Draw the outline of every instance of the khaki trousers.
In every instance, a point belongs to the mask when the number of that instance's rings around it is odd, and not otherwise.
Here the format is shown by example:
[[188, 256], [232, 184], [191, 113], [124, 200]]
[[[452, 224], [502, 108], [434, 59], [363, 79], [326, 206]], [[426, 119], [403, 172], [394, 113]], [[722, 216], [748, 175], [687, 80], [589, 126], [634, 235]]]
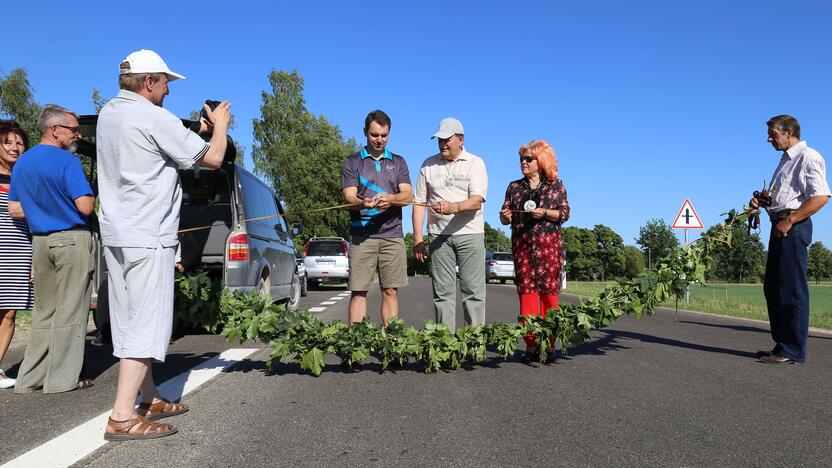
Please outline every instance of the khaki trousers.
[[485, 321], [486, 289], [484, 234], [461, 234], [459, 235], [449, 235], [430, 236], [429, 250], [436, 323], [445, 323], [453, 334], [456, 329], [456, 291], [457, 287], [456, 266], [459, 265], [459, 282], [465, 322], [474, 327], [483, 325]]
[[32, 314], [31, 336], [18, 375], [14, 393], [28, 393], [41, 388], [46, 393], [58, 393], [76, 389], [82, 367], [94, 269], [93, 243], [90, 231], [73, 230], [53, 233], [45, 236], [33, 236], [33, 266], [35, 274], [35, 304]]

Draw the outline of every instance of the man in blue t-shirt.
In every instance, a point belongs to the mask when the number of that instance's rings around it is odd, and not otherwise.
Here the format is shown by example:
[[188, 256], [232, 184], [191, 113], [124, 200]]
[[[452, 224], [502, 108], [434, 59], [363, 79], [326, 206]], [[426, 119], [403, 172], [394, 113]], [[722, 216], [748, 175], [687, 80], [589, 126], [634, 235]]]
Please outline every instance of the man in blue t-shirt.
[[407, 164], [404, 158], [388, 151], [386, 147], [391, 125], [390, 117], [381, 110], [374, 110], [367, 115], [364, 128], [367, 144], [360, 152], [350, 155], [343, 164], [341, 176], [341, 190], [346, 202], [355, 205], [350, 208], [350, 262], [349, 285], [351, 296], [349, 307], [349, 322], [353, 323], [362, 321], [366, 315], [366, 295], [377, 270], [382, 294], [381, 315], [385, 326], [392, 317], [398, 316], [397, 288], [407, 286], [407, 266], [402, 227], [402, 206], [409, 204], [412, 198], [412, 191]]
[[59, 106], [47, 105], [42, 110], [38, 120], [41, 136], [40, 144], [24, 152], [12, 171], [9, 197], [9, 213], [13, 218], [26, 218], [33, 240], [33, 257], [35, 305], [32, 314], [32, 333], [18, 374], [15, 393], [29, 393], [40, 388], [45, 393], [58, 393], [92, 386], [92, 380], [79, 378], [83, 365], [85, 341], [94, 267], [92, 238], [88, 218], [93, 212], [95, 200], [78, 158], [71, 154], [80, 135], [79, 123], [75, 114]]

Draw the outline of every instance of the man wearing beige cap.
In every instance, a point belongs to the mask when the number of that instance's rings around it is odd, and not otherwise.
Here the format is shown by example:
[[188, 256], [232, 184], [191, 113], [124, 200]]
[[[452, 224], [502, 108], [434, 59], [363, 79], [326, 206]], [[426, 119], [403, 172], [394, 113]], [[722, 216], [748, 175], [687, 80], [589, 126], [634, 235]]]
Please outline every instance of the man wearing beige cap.
[[[209, 122], [202, 122], [201, 132], [213, 132], [209, 143], [183, 126], [181, 120], [161, 106], [169, 91], [168, 83], [185, 77], [171, 71], [159, 55], [149, 50], [140, 50], [129, 55], [119, 66], [119, 94], [105, 105], [98, 117], [96, 136], [100, 207], [99, 220], [108, 271], [108, 292], [114, 354], [120, 361], [115, 403], [103, 437], [111, 441], [165, 437], [178, 431], [174, 426], [153, 421], [186, 412], [188, 406], [165, 401], [158, 392], [150, 371], [151, 360], [164, 362], [171, 334], [173, 313], [173, 276], [178, 238], [179, 215], [182, 193], [177, 169], [198, 164], [215, 169], [220, 167], [226, 150], [230, 103], [224, 101], [213, 111], [205, 105]], [[137, 411], [134, 403], [140, 393], [142, 401]]]
[[456, 267], [459, 267], [459, 281], [465, 320], [467, 325], [478, 326], [485, 324], [485, 270], [484, 223], [482, 207], [486, 197], [488, 181], [485, 165], [482, 159], [466, 151], [464, 147], [464, 131], [461, 122], [454, 118], [445, 118], [440, 122], [438, 131], [431, 137], [438, 139], [439, 153], [426, 159], [420, 170], [414, 196], [416, 204], [413, 208], [414, 254], [417, 261], [424, 262], [427, 258], [424, 245], [423, 230], [426, 210], [428, 215], [430, 265], [436, 321], [446, 324], [453, 333], [456, 328]]

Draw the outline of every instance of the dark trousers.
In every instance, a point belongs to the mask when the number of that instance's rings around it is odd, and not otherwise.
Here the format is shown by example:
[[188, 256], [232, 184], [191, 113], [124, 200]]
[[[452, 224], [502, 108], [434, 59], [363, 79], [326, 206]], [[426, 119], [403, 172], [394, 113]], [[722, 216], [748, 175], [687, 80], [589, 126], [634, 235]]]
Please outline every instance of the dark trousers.
[[808, 248], [812, 239], [812, 220], [808, 218], [793, 226], [786, 237], [775, 238], [773, 225], [770, 236], [764, 286], [764, 291], [767, 303], [772, 337], [776, 344], [774, 350], [775, 354], [786, 357], [798, 362], [805, 361], [807, 344], [810, 310], [808, 284]]

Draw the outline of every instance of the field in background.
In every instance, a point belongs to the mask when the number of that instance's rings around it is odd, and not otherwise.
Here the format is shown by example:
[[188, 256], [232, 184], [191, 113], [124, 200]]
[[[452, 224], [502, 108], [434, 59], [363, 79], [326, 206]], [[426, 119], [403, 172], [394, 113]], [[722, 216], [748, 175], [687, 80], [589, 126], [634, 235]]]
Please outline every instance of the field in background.
[[[701, 311], [724, 315], [750, 318], [767, 321], [768, 317], [762, 284], [733, 284], [717, 283], [703, 286], [699, 285], [692, 286], [690, 290], [690, 303], [686, 304], [683, 298], [678, 305], [681, 309]], [[819, 328], [832, 329], [832, 284], [828, 283], [815, 284], [810, 282], [810, 325]], [[569, 281], [563, 293], [586, 296], [595, 296], [605, 287], [615, 283], [609, 282], [575, 282]], [[676, 306], [676, 301], [669, 301], [662, 305], [672, 308]]]

